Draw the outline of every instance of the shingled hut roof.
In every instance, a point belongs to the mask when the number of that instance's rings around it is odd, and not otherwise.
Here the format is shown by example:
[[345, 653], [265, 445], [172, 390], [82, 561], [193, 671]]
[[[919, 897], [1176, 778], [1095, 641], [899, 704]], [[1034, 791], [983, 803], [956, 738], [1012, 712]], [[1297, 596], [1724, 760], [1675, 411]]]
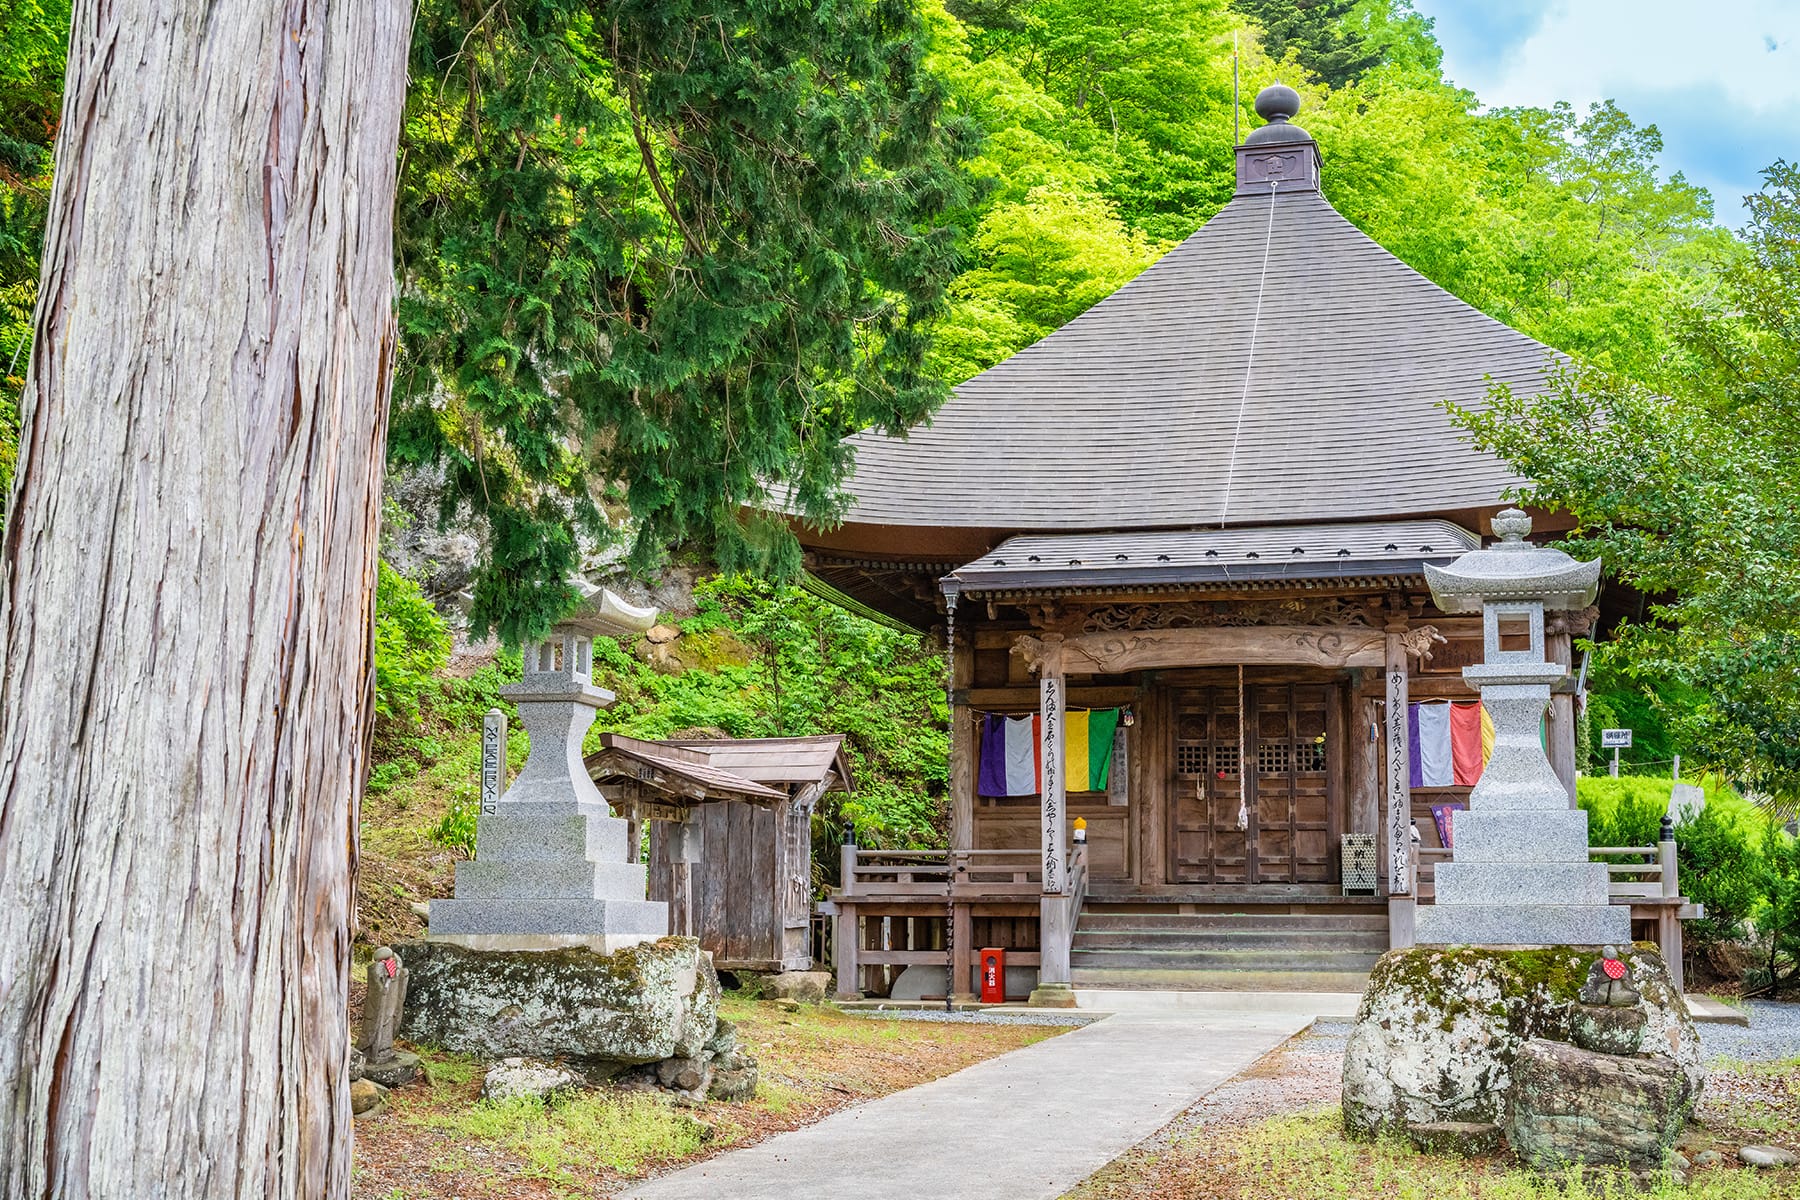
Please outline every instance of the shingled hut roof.
[[1554, 352], [1447, 293], [1374, 242], [1333, 209], [1318, 190], [1318, 149], [1300, 129], [1264, 126], [1239, 151], [1239, 192], [1221, 212], [1134, 280], [1059, 330], [962, 384], [930, 423], [901, 438], [858, 435], [849, 525], [1053, 531], [1223, 526], [1455, 514], [1490, 508], [1514, 477], [1501, 462], [1470, 447], [1442, 409], [1444, 401], [1480, 406], [1492, 381], [1539, 393]]

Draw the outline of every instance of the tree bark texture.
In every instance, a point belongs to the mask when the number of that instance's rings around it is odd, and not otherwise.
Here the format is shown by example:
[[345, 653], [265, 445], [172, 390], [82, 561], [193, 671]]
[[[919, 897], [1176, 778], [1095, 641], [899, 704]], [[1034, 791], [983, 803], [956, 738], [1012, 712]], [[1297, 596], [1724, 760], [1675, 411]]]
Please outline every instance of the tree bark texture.
[[0, 560], [0, 1192], [6, 1197], [344, 1197], [349, 1185], [347, 976], [358, 795], [366, 763], [375, 549], [393, 344], [391, 225], [411, 7], [400, 0], [77, 0], [15, 491]]

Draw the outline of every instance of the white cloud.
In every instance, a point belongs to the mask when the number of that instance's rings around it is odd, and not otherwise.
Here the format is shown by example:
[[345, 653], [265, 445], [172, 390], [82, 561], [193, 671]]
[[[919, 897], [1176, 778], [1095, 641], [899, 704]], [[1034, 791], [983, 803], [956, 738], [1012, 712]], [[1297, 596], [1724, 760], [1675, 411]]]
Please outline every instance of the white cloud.
[[[1800, 159], [1800, 5], [1791, 0], [1723, 0], [1709, 5], [1680, 0], [1561, 0], [1510, 7], [1507, 0], [1415, 0], [1417, 10], [1436, 19], [1448, 77], [1475, 92], [1485, 104], [1546, 106], [1567, 99], [1581, 108], [1601, 99], [1617, 99], [1639, 124], [1656, 123], [1665, 135], [1664, 165], [1713, 190], [1720, 220], [1735, 225], [1741, 218], [1737, 197], [1758, 187], [1757, 170], [1778, 158]], [[1714, 110], [1696, 113], [1690, 106], [1702, 97]]]

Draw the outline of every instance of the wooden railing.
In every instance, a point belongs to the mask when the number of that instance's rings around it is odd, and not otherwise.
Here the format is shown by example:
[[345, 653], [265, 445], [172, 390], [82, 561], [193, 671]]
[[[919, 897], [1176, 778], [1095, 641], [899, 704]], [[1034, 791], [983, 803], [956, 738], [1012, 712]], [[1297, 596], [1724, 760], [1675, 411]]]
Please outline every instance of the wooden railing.
[[[1588, 853], [1594, 862], [1623, 857], [1627, 861], [1607, 862], [1610, 879], [1609, 898], [1612, 903], [1678, 898], [1680, 894], [1676, 846], [1674, 840], [1665, 840], [1655, 845], [1631, 847], [1591, 847]], [[1435, 897], [1435, 868], [1438, 863], [1453, 860], [1453, 850], [1431, 847], [1414, 846], [1412, 858], [1414, 881], [1413, 894], [1420, 903], [1433, 902]]]
[[863, 849], [847, 843], [842, 849], [841, 870], [841, 894], [845, 896], [868, 895], [942, 897], [948, 887], [950, 871], [947, 852], [941, 851], [896, 851]]
[[847, 844], [842, 851], [840, 897], [922, 897], [943, 898], [953, 879], [955, 897], [1037, 897], [1042, 892], [1042, 857], [1034, 850], [897, 851], [863, 849]]
[[1034, 897], [1042, 893], [1042, 856], [1037, 850], [966, 850], [955, 852], [955, 888], [958, 896], [1007, 896]]
[[1633, 861], [1607, 863], [1610, 879], [1610, 898], [1614, 903], [1627, 902], [1633, 899], [1673, 899], [1680, 895], [1677, 861], [1676, 843], [1670, 839], [1652, 846], [1636, 847], [1598, 847], [1589, 849], [1590, 858], [1603, 861], [1611, 857], [1623, 856]]

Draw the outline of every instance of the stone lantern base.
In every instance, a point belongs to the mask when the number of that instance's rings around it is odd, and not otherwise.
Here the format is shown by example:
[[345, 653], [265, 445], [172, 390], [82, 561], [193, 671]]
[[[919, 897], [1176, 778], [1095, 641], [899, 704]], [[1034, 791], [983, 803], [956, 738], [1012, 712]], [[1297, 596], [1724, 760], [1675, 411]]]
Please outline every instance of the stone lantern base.
[[429, 939], [477, 950], [543, 950], [582, 945], [606, 954], [667, 934], [667, 904], [639, 899], [645, 892], [645, 865], [627, 861], [627, 823], [609, 814], [606, 805], [568, 801], [505, 801], [478, 821], [479, 860], [456, 864], [456, 898], [430, 902]]

